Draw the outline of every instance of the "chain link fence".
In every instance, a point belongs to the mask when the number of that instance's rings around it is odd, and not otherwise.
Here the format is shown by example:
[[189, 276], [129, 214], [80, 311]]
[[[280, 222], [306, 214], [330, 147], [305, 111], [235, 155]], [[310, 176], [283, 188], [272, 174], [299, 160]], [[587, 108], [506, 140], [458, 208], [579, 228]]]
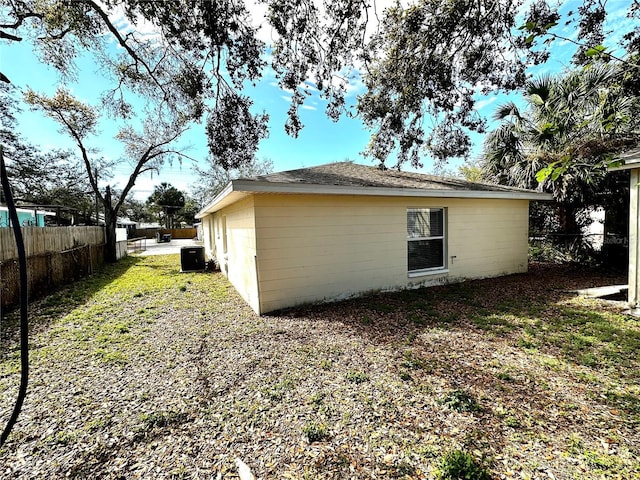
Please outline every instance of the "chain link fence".
[[618, 269], [626, 269], [628, 265], [629, 249], [628, 235], [591, 233], [589, 234], [534, 234], [529, 236], [529, 256], [531, 260], [559, 263], [577, 262], [603, 266]]

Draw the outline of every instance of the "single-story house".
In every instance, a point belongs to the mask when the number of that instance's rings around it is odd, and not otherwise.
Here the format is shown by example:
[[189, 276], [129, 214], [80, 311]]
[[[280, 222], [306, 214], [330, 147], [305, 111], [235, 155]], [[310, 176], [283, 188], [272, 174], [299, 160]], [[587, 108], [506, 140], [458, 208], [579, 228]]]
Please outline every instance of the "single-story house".
[[497, 276], [526, 271], [528, 263], [528, 209], [530, 200], [551, 200], [551, 195], [527, 190], [372, 167], [346, 162], [341, 162], [232, 181], [196, 216], [202, 220], [206, 256], [217, 260], [223, 272], [252, 308], [259, 314], [297, 305], [346, 298], [377, 290], [395, 290]]
[[629, 258], [628, 281], [628, 299], [629, 307], [633, 310], [640, 308], [640, 201], [640, 148], [635, 148], [620, 155], [616, 166], [610, 168], [611, 171], [622, 170], [630, 170], [630, 197], [629, 220]]

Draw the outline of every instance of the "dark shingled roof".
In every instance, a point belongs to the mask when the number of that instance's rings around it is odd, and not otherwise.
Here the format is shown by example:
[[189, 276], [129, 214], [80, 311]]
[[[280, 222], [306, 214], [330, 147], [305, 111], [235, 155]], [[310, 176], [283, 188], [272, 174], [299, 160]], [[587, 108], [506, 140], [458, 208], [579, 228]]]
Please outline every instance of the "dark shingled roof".
[[357, 164], [350, 162], [338, 162], [323, 165], [257, 176], [245, 179], [262, 182], [288, 184], [331, 185], [340, 186], [398, 188], [429, 190], [456, 190], [506, 192], [530, 192], [530, 190], [516, 188], [492, 184], [468, 182], [464, 180], [410, 172], [405, 172], [388, 169], [383, 170], [376, 167]]
[[403, 172], [346, 162], [339, 162], [317, 166], [234, 180], [195, 216], [200, 218], [251, 194], [303, 194], [348, 195], [450, 198], [490, 198], [536, 200], [552, 200], [552, 195], [529, 190], [492, 184], [468, 182], [464, 180], [410, 172]]

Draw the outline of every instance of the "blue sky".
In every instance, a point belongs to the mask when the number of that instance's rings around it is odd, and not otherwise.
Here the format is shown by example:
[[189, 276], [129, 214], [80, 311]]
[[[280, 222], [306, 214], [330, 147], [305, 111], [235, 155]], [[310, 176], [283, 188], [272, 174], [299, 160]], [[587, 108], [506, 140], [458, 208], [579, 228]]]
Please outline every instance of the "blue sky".
[[[255, 87], [249, 85], [245, 92], [253, 98], [255, 111], [266, 111], [270, 117], [270, 136], [261, 142], [257, 157], [271, 159], [276, 171], [312, 166], [348, 158], [366, 162], [359, 154], [367, 144], [369, 135], [359, 120], [344, 117], [336, 124], [324, 115], [325, 101], [316, 96], [309, 98], [299, 114], [305, 127], [295, 139], [285, 134], [284, 127], [291, 94], [278, 88], [274, 77], [268, 73]], [[14, 85], [23, 89], [29, 88], [50, 95], [54, 93], [59, 83], [59, 75], [52, 69], [40, 63], [28, 44], [3, 44], [0, 53], [1, 70], [9, 77]], [[40, 112], [24, 108], [18, 120], [24, 136], [43, 149], [65, 147], [76, 149], [75, 145], [53, 120], [47, 118]], [[152, 193], [154, 184], [168, 182], [185, 191], [196, 179], [188, 159], [171, 165], [167, 164], [158, 175], [141, 177], [134, 190], [137, 198], [144, 199]], [[79, 64], [79, 81], [69, 84], [71, 90], [80, 100], [93, 105], [98, 105], [99, 94], [109, 86], [97, 71], [97, 67], [90, 60], [81, 60]], [[89, 140], [89, 145], [98, 147], [105, 156], [116, 159], [122, 154], [119, 144], [113, 138], [117, 132], [117, 125], [103, 120], [99, 125], [100, 135]], [[208, 152], [203, 125], [196, 125], [177, 143], [188, 148], [184, 151], [192, 158], [204, 160]], [[115, 169], [117, 181], [131, 170], [124, 165]], [[348, 95], [348, 101], [354, 102], [357, 89]]]
[[[359, 155], [367, 145], [370, 134], [359, 120], [345, 116], [336, 124], [324, 115], [325, 101], [316, 95], [309, 97], [301, 111], [301, 119], [305, 127], [295, 140], [284, 133], [284, 125], [291, 95], [278, 87], [273, 76], [267, 71], [265, 77], [254, 87], [249, 87], [246, 92], [254, 99], [256, 111], [265, 110], [270, 116], [270, 136], [261, 142], [257, 157], [271, 159], [276, 171], [312, 166], [347, 159], [366, 164], [372, 161]], [[53, 94], [59, 82], [57, 73], [40, 63], [29, 45], [1, 42], [0, 69], [20, 88], [30, 87], [39, 92]], [[20, 126], [25, 137], [42, 148], [76, 147], [66, 135], [59, 132], [59, 127], [51, 120], [44, 118], [42, 113], [25, 111], [20, 117]], [[197, 180], [188, 161], [165, 166], [157, 176], [140, 178], [134, 190], [135, 198], [146, 199], [151, 193], [155, 184], [167, 181], [185, 192]], [[84, 60], [79, 63], [79, 81], [69, 85], [73, 93], [83, 101], [96, 106], [100, 92], [108, 86], [91, 61]], [[613, 46], [621, 35], [632, 28], [625, 16], [629, 3], [625, 0], [611, 0], [608, 5], [612, 13], [611, 34], [606, 41]], [[117, 159], [123, 155], [117, 141], [112, 139], [118, 129], [108, 122], [100, 122], [100, 135], [92, 140], [91, 145], [99, 148], [106, 157]], [[554, 48], [551, 61], [531, 72], [536, 75], [547, 72], [557, 72], [569, 67], [569, 60], [575, 48], [569, 42], [558, 42]], [[186, 154], [196, 159], [205, 159], [207, 154], [206, 139], [202, 125], [195, 125], [178, 145], [191, 145]], [[510, 98], [503, 94], [479, 98], [478, 111], [488, 118], [498, 105]], [[363, 92], [361, 83], [353, 83], [348, 90], [347, 103], [352, 108], [358, 94]], [[130, 171], [126, 164], [115, 169], [116, 176], [110, 183], [120, 183]], [[573, 1], [563, 2], [562, 11], [574, 10], [583, 2]], [[482, 136], [474, 135], [474, 155], [480, 154]], [[455, 172], [462, 161], [454, 160], [447, 165], [447, 173]], [[433, 163], [426, 157], [422, 172], [433, 172]], [[569, 27], [565, 33], [566, 37], [575, 37], [575, 30]]]

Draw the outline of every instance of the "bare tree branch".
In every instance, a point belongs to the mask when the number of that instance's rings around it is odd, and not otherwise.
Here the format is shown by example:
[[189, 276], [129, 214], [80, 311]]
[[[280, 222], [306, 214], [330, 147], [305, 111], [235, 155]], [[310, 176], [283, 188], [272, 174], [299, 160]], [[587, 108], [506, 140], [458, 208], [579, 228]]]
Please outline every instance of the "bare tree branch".
[[[120, 33], [111, 21], [106, 13], [93, 0], [84, 0], [100, 17], [103, 21], [105, 26], [118, 42], [120, 46], [124, 48], [132, 59], [136, 61], [136, 67], [138, 64], [143, 66], [153, 83], [157, 85], [166, 96], [165, 86], [158, 81], [155, 74], [157, 66], [152, 69], [145, 60], [139, 56], [135, 50], [127, 43], [126, 39], [122, 37]], [[132, 34], [127, 34], [128, 36]]]

